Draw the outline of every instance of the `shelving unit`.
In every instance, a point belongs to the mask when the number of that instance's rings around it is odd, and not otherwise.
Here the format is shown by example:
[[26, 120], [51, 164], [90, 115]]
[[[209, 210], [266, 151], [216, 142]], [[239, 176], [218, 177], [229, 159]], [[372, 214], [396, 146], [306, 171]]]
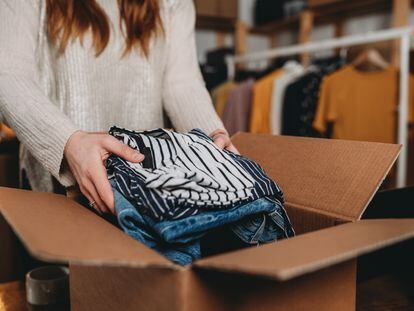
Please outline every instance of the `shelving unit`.
[[226, 33], [230, 33], [234, 32], [235, 28], [235, 25], [237, 21], [236, 19], [232, 19], [220, 17], [214, 17], [202, 15], [197, 15], [196, 26], [197, 29], [204, 30], [210, 30], [221, 33], [223, 32]]
[[[314, 27], [320, 25], [333, 24], [335, 28], [335, 38], [344, 35], [344, 23], [348, 18], [384, 12], [392, 12], [392, 27], [400, 27], [409, 25], [409, 17], [411, 5], [414, 0], [361, 0], [355, 1], [343, 0], [324, 5], [311, 6], [298, 16], [290, 17], [283, 20], [272, 22], [262, 26], [256, 27], [249, 27], [241, 22], [235, 20], [198, 16], [197, 21], [197, 29], [212, 30], [216, 32], [217, 44], [218, 47], [223, 46], [225, 34], [231, 33], [235, 36], [236, 54], [240, 55], [247, 52], [247, 39], [249, 35], [258, 35], [268, 37], [269, 47], [277, 47], [276, 34], [287, 30], [296, 30], [298, 35], [298, 43], [304, 43], [312, 41], [312, 31]], [[398, 65], [399, 60], [398, 45], [396, 43], [392, 58], [393, 64]], [[301, 57], [303, 62], [307, 62], [310, 57], [304, 53]]]

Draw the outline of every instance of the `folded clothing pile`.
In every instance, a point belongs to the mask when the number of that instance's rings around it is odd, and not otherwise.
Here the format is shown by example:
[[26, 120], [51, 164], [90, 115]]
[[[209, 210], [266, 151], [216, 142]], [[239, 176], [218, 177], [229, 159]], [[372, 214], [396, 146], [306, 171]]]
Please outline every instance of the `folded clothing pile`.
[[258, 164], [251, 160], [226, 150], [220, 150], [208, 135], [198, 129], [183, 134], [160, 129], [142, 132], [138, 132], [112, 127], [109, 133], [132, 148], [138, 150], [146, 156], [142, 163], [132, 163], [114, 155], [110, 156], [106, 164], [108, 176], [114, 192], [116, 213], [120, 227], [129, 235], [163, 254], [175, 263], [186, 265], [199, 258], [222, 251], [266, 243], [293, 236], [294, 232], [283, 206], [283, 193], [277, 184], [269, 178]]

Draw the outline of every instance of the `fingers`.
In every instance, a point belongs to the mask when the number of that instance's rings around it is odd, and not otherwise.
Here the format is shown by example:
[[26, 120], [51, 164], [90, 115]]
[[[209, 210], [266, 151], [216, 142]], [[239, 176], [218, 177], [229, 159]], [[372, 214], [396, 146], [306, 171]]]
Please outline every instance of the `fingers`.
[[221, 135], [216, 135], [213, 139], [215, 144], [221, 149], [225, 149], [223, 148], [227, 147], [229, 139], [228, 138], [226, 135], [220, 134]]
[[[89, 203], [89, 206], [93, 208], [98, 214], [102, 215], [103, 213], [92, 196], [86, 188], [81, 185], [79, 185], [79, 188], [81, 192], [87, 199]], [[90, 204], [93, 203], [95, 204]]]
[[108, 209], [115, 215], [114, 200], [112, 188], [108, 180], [107, 174], [105, 168], [103, 164], [102, 164], [100, 165], [94, 169], [94, 173], [95, 174], [91, 175], [91, 179], [100, 198]]
[[97, 191], [94, 185], [91, 180], [87, 179], [83, 181], [81, 186], [80, 184], [80, 188], [82, 192], [88, 198], [89, 202], [95, 202], [92, 207], [96, 210], [101, 213], [109, 213], [110, 211], [108, 207], [106, 205], [102, 200]]
[[240, 155], [240, 153], [236, 147], [231, 143], [230, 144], [230, 145], [226, 147], [226, 149], [236, 154]]
[[90, 134], [79, 131], [73, 134], [66, 145], [64, 155], [71, 171], [75, 177], [81, 191], [90, 202], [94, 202], [93, 206], [99, 213], [107, 213], [114, 210], [114, 202], [112, 189], [109, 183], [103, 162], [107, 159], [110, 153], [114, 153], [126, 159], [127, 161], [136, 162], [145, 158], [137, 152], [120, 142], [114, 137], [107, 135]]
[[109, 135], [105, 135], [107, 136], [103, 139], [103, 147], [109, 152], [115, 154], [120, 157], [130, 162], [142, 162], [144, 159], [144, 155], [124, 144], [115, 138]]
[[75, 176], [78, 182], [81, 192], [88, 198], [89, 202], [95, 202], [92, 207], [101, 213], [108, 213], [110, 212], [115, 213], [114, 204], [112, 188], [109, 184], [105, 168], [102, 162], [98, 160], [98, 161], [93, 164], [93, 167], [84, 171], [82, 177]]
[[229, 136], [226, 130], [222, 129], [218, 129], [214, 131], [209, 135], [209, 136], [213, 138], [214, 140], [215, 136], [216, 136], [220, 134], [225, 134], [223, 135]]
[[221, 149], [225, 149], [232, 152], [240, 155], [239, 151], [237, 149], [232, 143], [230, 138], [227, 134], [227, 133], [222, 130], [217, 130], [211, 134], [215, 144]]

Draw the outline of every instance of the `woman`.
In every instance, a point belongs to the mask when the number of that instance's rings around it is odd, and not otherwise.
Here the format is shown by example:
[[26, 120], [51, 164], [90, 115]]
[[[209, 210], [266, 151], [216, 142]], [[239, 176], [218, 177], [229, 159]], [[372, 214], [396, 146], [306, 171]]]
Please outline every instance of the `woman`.
[[222, 124], [214, 110], [198, 69], [194, 35], [195, 12], [192, 0], [1, 0], [0, 5], [0, 112], [10, 126], [14, 129], [23, 145], [21, 152], [21, 166], [25, 171], [33, 190], [52, 190], [52, 175], [66, 188], [77, 183], [94, 208], [101, 212], [114, 212], [113, 194], [107, 178], [103, 162], [111, 152], [131, 162], [143, 161], [143, 156], [108, 135], [91, 133], [104, 132], [112, 125], [138, 130], [149, 129], [163, 126], [163, 108], [177, 131], [186, 131], [198, 127], [210, 134], [219, 147], [235, 150]]

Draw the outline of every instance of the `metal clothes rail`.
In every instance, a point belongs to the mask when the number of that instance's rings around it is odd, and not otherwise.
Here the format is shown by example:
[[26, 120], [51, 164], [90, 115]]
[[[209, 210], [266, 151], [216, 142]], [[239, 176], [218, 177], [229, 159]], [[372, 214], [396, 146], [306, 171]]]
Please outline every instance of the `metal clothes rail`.
[[402, 149], [397, 164], [397, 187], [402, 187], [406, 185], [406, 179], [408, 156], [408, 122], [409, 100], [408, 91], [409, 93], [409, 64], [410, 38], [414, 33], [414, 27], [403, 27], [401, 28], [393, 28], [385, 30], [365, 33], [365, 34], [354, 35], [308, 43], [295, 45], [267, 50], [254, 53], [250, 53], [237, 56], [231, 56], [226, 58], [229, 78], [234, 79], [236, 71], [236, 65], [240, 63], [248, 63], [305, 53], [310, 53], [329, 49], [342, 48], [359, 45], [390, 40], [396, 39], [400, 39], [400, 72], [398, 118], [398, 143], [402, 145]]

